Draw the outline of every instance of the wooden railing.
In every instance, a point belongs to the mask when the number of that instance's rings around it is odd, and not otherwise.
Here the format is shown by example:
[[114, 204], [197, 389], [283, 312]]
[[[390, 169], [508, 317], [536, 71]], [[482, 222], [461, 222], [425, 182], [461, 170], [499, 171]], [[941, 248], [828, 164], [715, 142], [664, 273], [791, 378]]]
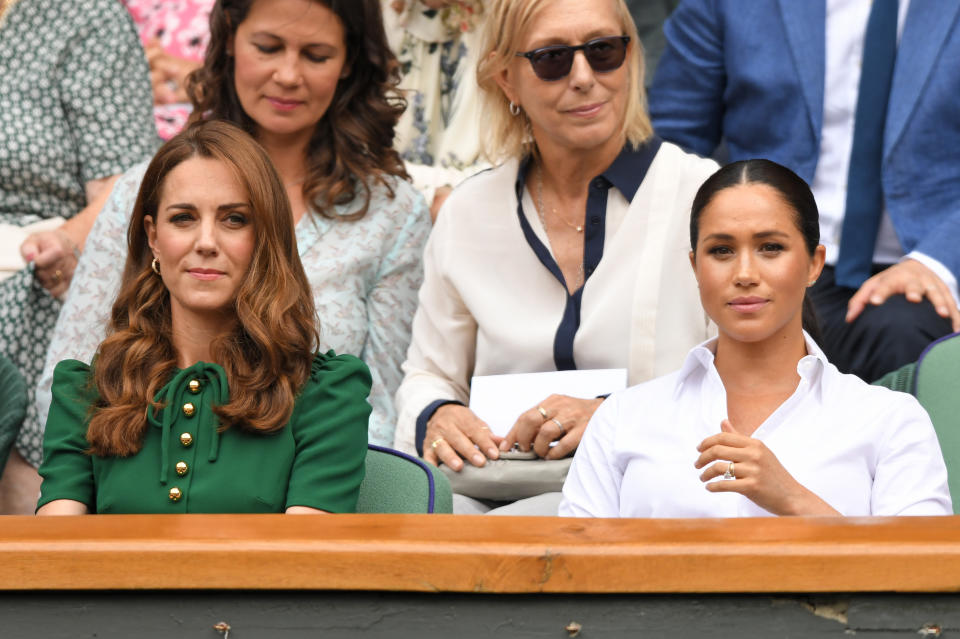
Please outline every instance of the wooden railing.
[[604, 520], [418, 515], [285, 516], [281, 515], [170, 515], [166, 516], [0, 517], [0, 590], [271, 589], [561, 593], [877, 592], [960, 592], [960, 517], [876, 519], [786, 518], [721, 520]]

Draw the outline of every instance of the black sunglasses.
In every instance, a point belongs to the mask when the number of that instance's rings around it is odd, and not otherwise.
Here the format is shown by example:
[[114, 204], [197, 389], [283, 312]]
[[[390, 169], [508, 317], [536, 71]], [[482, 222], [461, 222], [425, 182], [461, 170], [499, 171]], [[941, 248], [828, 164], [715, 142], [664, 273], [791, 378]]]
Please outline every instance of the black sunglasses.
[[594, 71], [600, 73], [613, 71], [619, 68], [625, 60], [627, 47], [630, 40], [630, 36], [611, 36], [598, 38], [577, 46], [553, 45], [515, 54], [529, 60], [535, 73], [540, 80], [551, 81], [559, 80], [570, 73], [576, 51], [582, 50], [589, 64]]

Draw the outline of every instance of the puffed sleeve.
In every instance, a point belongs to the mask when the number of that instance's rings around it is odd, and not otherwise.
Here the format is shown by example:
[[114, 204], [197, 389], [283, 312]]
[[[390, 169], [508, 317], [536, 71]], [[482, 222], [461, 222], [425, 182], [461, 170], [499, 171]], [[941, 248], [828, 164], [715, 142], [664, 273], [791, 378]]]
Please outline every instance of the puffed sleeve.
[[727, 81], [723, 47], [723, 36], [716, 2], [709, 0], [688, 0], [677, 7], [664, 26], [666, 45], [649, 92], [650, 113], [656, 132], [663, 138], [701, 155], [710, 156], [718, 145], [722, 136], [723, 96]]
[[68, 45], [60, 72], [63, 106], [82, 164], [80, 178], [85, 182], [121, 173], [134, 164], [150, 156], [159, 142], [153, 120], [152, 92], [146, 58], [130, 16], [120, 2], [100, 0], [87, 21], [79, 25], [72, 40]]
[[91, 367], [76, 360], [64, 360], [57, 365], [54, 372], [51, 406], [44, 436], [43, 459], [39, 472], [42, 478], [41, 493], [37, 508], [57, 499], [71, 499], [85, 504], [92, 513], [95, 509], [95, 488], [91, 456], [87, 452], [89, 445], [86, 436], [90, 408], [96, 402], [97, 392], [92, 383]]
[[127, 171], [117, 182], [110, 196], [96, 220], [88, 236], [55, 326], [36, 393], [37, 414], [42, 422], [50, 409], [54, 366], [66, 359], [92, 360], [98, 346], [104, 340], [111, 306], [118, 293], [127, 252], [126, 231], [140, 184], [148, 163], [144, 162]]
[[617, 424], [621, 422], [619, 394], [614, 394], [605, 400], [595, 412], [586, 429], [582, 440], [578, 447], [563, 487], [563, 498], [559, 507], [559, 515], [571, 517], [620, 517], [620, 490], [624, 471], [616, 464], [614, 443]]
[[422, 256], [431, 228], [429, 212], [422, 196], [407, 183], [398, 181], [395, 186], [395, 196], [389, 205], [395, 212], [394, 217], [404, 220], [402, 226], [385, 249], [375, 280], [367, 295], [368, 337], [364, 347], [363, 358], [370, 368], [373, 384], [370, 399], [373, 411], [369, 426], [369, 436], [372, 443], [388, 446], [393, 445], [396, 417], [393, 399], [402, 379], [401, 367], [406, 357], [411, 337], [411, 326], [417, 307], [417, 294], [423, 278]]
[[948, 486], [947, 471], [936, 433], [928, 415], [914, 397], [903, 393], [887, 392], [888, 396], [897, 398], [896, 405], [884, 411], [884, 422], [888, 425], [879, 446], [871, 495], [871, 514], [879, 516], [918, 515], [950, 515], [954, 513]]
[[287, 492], [286, 507], [306, 506], [336, 513], [354, 512], [364, 474], [367, 445], [367, 425], [371, 410], [367, 399], [371, 386], [370, 372], [362, 361], [351, 355], [337, 355], [330, 351], [315, 358], [310, 378], [297, 400], [291, 424], [295, 443], [295, 455]]

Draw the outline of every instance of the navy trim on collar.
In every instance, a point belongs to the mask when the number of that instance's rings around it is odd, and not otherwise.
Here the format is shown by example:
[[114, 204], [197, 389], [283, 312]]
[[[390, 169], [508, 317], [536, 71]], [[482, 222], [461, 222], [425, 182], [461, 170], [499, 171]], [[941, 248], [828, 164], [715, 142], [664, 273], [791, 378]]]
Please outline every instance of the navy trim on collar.
[[637, 149], [627, 145], [608, 168], [601, 175], [617, 188], [628, 202], [632, 201], [662, 143], [660, 137], [654, 136]]
[[574, 358], [574, 341], [579, 328], [583, 289], [602, 258], [605, 238], [605, 226], [608, 192], [610, 186], [616, 186], [629, 203], [634, 197], [661, 145], [661, 140], [654, 136], [637, 149], [626, 146], [610, 166], [600, 175], [593, 178], [589, 185], [585, 219], [583, 264], [584, 270], [584, 284], [571, 295], [561, 271], [547, 247], [540, 241], [523, 212], [523, 194], [527, 175], [531, 165], [531, 158], [527, 157], [520, 164], [515, 185], [518, 218], [524, 237], [538, 259], [560, 283], [567, 295], [566, 305], [555, 335], [554, 346], [554, 361], [557, 370], [572, 370], [577, 368]]

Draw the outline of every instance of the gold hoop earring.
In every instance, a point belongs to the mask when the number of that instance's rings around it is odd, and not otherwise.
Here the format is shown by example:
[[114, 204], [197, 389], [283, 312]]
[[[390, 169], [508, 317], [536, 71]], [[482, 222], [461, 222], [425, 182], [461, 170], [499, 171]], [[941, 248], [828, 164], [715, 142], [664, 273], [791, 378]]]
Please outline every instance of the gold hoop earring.
[[160, 275], [160, 267], [158, 258], [155, 257], [152, 261], [151, 263], [151, 267], [154, 272], [158, 275]]

